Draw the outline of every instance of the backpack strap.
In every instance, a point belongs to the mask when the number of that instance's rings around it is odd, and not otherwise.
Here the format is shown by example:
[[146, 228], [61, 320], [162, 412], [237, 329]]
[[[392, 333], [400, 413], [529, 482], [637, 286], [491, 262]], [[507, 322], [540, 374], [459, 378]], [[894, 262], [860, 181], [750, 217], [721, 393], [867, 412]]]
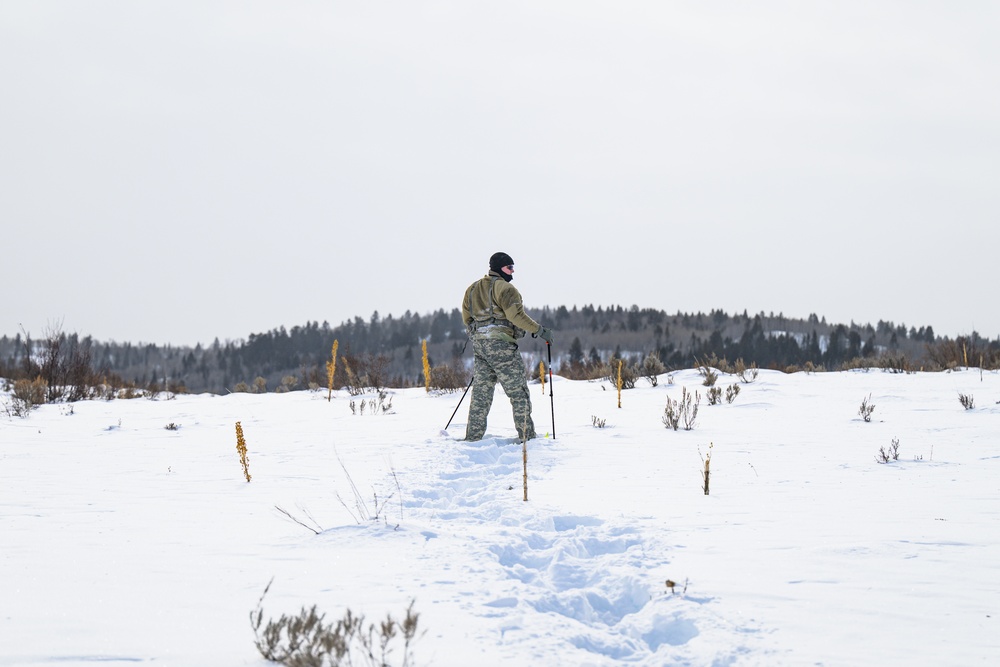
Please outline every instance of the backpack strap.
[[[497, 305], [494, 295], [495, 284], [499, 277], [497, 276], [491, 276], [490, 286], [488, 292], [490, 304], [490, 311], [488, 320], [475, 320], [468, 326], [473, 334], [479, 327], [494, 324], [513, 327], [514, 325], [504, 317], [497, 317], [495, 314], [495, 305]], [[467, 290], [467, 310], [471, 313], [473, 312], [472, 303], [472, 294], [475, 288], [476, 282]]]
[[498, 278], [497, 276], [492, 276], [491, 280], [489, 292], [490, 308], [490, 321], [494, 323], [496, 319], [494, 315], [494, 307], [495, 303], [494, 292], [495, 283]]

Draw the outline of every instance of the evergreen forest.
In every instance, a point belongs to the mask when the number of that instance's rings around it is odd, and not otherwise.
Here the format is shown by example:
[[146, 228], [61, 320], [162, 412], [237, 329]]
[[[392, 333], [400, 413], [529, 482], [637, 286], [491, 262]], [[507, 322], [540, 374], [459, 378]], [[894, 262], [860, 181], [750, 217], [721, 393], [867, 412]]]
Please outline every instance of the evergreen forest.
[[[73, 383], [86, 374], [90, 383], [100, 381], [150, 390], [220, 394], [236, 391], [282, 391], [325, 388], [329, 385], [327, 370], [335, 340], [339, 348], [334, 386], [351, 385], [353, 377], [365, 375], [371, 387], [424, 386], [423, 345], [425, 340], [429, 365], [438, 375], [437, 388], [462, 388], [471, 376], [472, 355], [459, 309], [422, 314], [407, 312], [398, 317], [374, 313], [366, 320], [358, 316], [336, 326], [315, 322], [253, 334], [246, 339], [186, 347], [96, 341], [76, 333], [49, 330], [34, 338], [29, 332], [0, 337], [0, 377], [9, 379], [43, 377], [50, 385]], [[789, 372], [800, 370], [821, 371], [857, 367], [889, 369], [898, 372], [945, 369], [961, 365], [994, 368], [1000, 366], [1000, 341], [986, 341], [976, 333], [953, 340], [937, 337], [930, 326], [913, 327], [881, 321], [876, 324], [833, 324], [813, 314], [806, 319], [788, 318], [779, 313], [730, 314], [720, 311], [675, 314], [651, 308], [590, 305], [526, 310], [532, 318], [554, 329], [556, 338], [551, 350], [553, 373], [576, 379], [600, 377], [615, 358], [637, 368], [652, 354], [666, 370], [688, 368], [722, 360]], [[526, 366], [533, 374], [548, 355], [543, 342], [528, 336], [520, 344]]]

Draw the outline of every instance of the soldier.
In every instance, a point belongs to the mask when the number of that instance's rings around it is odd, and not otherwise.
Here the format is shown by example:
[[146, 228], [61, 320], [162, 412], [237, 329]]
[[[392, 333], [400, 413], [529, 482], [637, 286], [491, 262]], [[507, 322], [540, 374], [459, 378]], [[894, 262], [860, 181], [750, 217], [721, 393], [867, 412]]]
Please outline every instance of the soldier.
[[496, 383], [500, 383], [511, 403], [515, 425], [520, 439], [530, 439], [536, 436], [531, 415], [531, 406], [523, 362], [518, 351], [517, 339], [529, 332], [540, 337], [551, 345], [553, 339], [551, 330], [537, 323], [525, 313], [519, 291], [512, 285], [514, 266], [512, 258], [506, 253], [498, 252], [490, 257], [489, 273], [466, 290], [462, 305], [463, 315], [474, 349], [474, 380], [466, 436], [468, 441], [481, 440], [485, 434]]

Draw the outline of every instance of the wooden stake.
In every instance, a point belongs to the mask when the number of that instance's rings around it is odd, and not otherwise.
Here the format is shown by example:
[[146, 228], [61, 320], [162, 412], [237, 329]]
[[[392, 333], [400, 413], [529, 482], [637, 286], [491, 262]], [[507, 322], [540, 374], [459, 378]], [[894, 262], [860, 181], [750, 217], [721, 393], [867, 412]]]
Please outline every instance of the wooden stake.
[[623, 360], [619, 360], [619, 363], [616, 383], [617, 389], [618, 408], [621, 409], [621, 400], [622, 378], [622, 368]]
[[710, 463], [712, 452], [712, 448], [714, 447], [714, 443], [710, 443], [707, 456], [704, 459], [704, 470], [703, 474], [704, 484], [704, 495], [709, 495], [710, 473]]

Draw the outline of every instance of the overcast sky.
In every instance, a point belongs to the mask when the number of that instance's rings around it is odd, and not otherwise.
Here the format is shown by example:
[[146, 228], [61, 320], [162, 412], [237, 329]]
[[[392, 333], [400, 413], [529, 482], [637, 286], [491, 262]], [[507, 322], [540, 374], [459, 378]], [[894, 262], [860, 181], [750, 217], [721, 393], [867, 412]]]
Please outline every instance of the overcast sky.
[[52, 326], [105, 340], [184, 345], [240, 338], [282, 326], [458, 308], [465, 287], [486, 272], [489, 255], [500, 249], [513, 256], [525, 306], [622, 305], [686, 311], [771, 312], [843, 322], [931, 325], [939, 335], [1000, 335], [996, 264], [1000, 238], [1000, 5], [994, 2], [580, 2], [438, 2], [172, 1], [0, 2], [0, 254], [5, 278], [0, 307], [0, 335], [27, 331], [36, 337]]

